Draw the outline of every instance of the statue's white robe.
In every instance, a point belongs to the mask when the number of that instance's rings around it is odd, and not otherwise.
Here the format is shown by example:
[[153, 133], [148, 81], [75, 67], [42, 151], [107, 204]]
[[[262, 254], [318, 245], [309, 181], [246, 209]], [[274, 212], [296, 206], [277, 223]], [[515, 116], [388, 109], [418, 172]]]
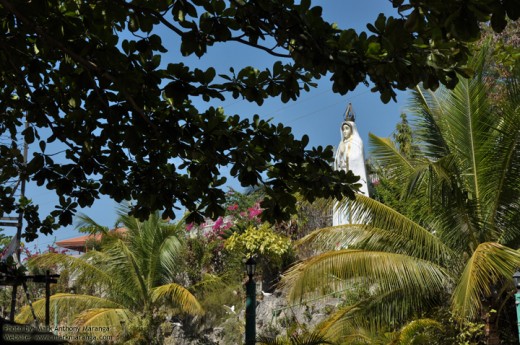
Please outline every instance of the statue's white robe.
[[[349, 121], [342, 123], [340, 130], [342, 139], [336, 151], [334, 166], [335, 170], [342, 170], [346, 171], [351, 170], [356, 176], [360, 176], [359, 183], [362, 185], [358, 192], [366, 196], [369, 196], [365, 163], [363, 143], [357, 129], [355, 122]], [[360, 223], [360, 219], [354, 219], [356, 218], [348, 209], [344, 204], [337, 202], [334, 207], [333, 216], [333, 225], [353, 224]], [[348, 124], [352, 130], [350, 135], [348, 138], [344, 138], [342, 129], [344, 124]]]

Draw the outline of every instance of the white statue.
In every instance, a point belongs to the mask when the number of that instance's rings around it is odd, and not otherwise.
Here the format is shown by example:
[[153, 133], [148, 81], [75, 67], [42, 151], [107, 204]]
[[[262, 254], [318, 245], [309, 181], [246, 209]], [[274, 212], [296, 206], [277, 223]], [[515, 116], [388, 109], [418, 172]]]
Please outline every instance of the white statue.
[[[336, 152], [334, 166], [335, 170], [352, 171], [355, 176], [360, 176], [359, 182], [361, 186], [359, 193], [369, 196], [363, 144], [356, 127], [353, 115], [349, 115], [347, 119], [341, 126], [341, 139]], [[333, 220], [333, 226], [337, 225], [358, 223], [360, 221], [355, 219], [345, 206], [344, 208], [339, 202], [334, 205]], [[347, 113], [351, 108], [350, 104]]]

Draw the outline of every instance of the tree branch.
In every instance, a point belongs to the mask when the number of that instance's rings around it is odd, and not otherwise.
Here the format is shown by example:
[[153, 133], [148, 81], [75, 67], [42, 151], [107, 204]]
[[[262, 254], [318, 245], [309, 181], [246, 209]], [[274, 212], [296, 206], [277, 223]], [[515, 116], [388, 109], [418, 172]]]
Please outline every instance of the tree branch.
[[[275, 48], [270, 48], [250, 42], [239, 37], [234, 37], [236, 38], [231, 38], [230, 41], [234, 41], [256, 48], [265, 51], [271, 55], [278, 57], [285, 58], [291, 58], [291, 54], [284, 54], [276, 52], [273, 49]], [[279, 46], [278, 44], [274, 47]]]
[[[181, 37], [186, 33], [175, 26], [165, 18], [163, 14], [161, 14], [156, 11], [146, 8], [136, 6], [128, 4], [122, 1], [118, 1], [125, 7], [140, 11], [145, 12], [153, 16], [169, 29], [176, 33]], [[234, 41], [259, 49], [265, 51], [271, 55], [278, 57], [285, 58], [291, 58], [290, 54], [282, 54], [274, 51], [273, 48], [269, 48], [264, 46], [252, 43], [241, 38], [247, 35], [244, 34], [237, 37], [234, 37], [228, 40], [230, 41]]]
[[[48, 35], [31, 21], [20, 13], [8, 0], [0, 0], [0, 3], [13, 14], [20, 19], [23, 23], [31, 28], [39, 35], [51, 44], [55, 46], [68, 55], [84, 67], [95, 72], [102, 77], [104, 77], [117, 85], [118, 81], [114, 76], [98, 67], [95, 63], [84, 58], [68, 48], [59, 41]], [[146, 115], [143, 109], [139, 107], [131, 95], [125, 90], [121, 88], [119, 90], [132, 107], [154, 131], [159, 137], [159, 132], [157, 127], [150, 120]]]

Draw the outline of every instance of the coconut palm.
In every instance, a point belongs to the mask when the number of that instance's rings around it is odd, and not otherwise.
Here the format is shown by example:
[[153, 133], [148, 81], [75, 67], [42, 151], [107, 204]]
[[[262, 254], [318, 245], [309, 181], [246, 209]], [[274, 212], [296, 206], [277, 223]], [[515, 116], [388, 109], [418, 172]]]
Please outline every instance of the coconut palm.
[[[178, 224], [170, 224], [162, 220], [158, 213], [152, 214], [148, 220], [142, 222], [122, 212], [120, 218], [120, 225], [128, 230], [122, 234], [108, 232], [102, 227], [97, 227], [104, 235], [100, 251], [92, 250], [79, 257], [70, 256], [65, 254], [49, 253], [37, 256], [31, 260], [30, 265], [38, 267], [58, 266], [68, 271], [71, 276], [75, 276], [78, 286], [90, 285], [91, 291], [97, 294], [80, 294], [60, 293], [51, 297], [51, 314], [59, 313], [59, 320], [65, 320], [65, 312], [70, 309], [74, 311], [74, 324], [80, 326], [103, 326], [123, 333], [135, 343], [160, 343], [156, 336], [156, 332], [161, 320], [160, 315], [165, 316], [164, 306], [170, 305], [174, 313], [202, 314], [202, 310], [197, 300], [188, 290], [177, 283], [178, 263], [182, 246], [182, 227]], [[22, 310], [17, 318], [18, 322], [30, 322], [29, 310]], [[39, 315], [43, 314], [44, 301], [37, 301], [34, 306]]]
[[475, 320], [487, 319], [488, 325], [488, 339], [496, 338], [495, 318], [513, 288], [510, 282], [512, 274], [520, 264], [520, 254], [517, 250], [520, 242], [520, 98], [518, 76], [511, 80], [496, 80], [497, 83], [508, 83], [509, 98], [498, 106], [489, 103], [488, 91], [494, 86], [484, 80], [491, 52], [485, 47], [470, 61], [475, 73], [474, 78], [461, 80], [454, 90], [440, 89], [433, 93], [417, 87], [412, 102], [412, 110], [416, 117], [415, 133], [420, 149], [411, 156], [404, 156], [390, 140], [371, 136], [374, 158], [389, 177], [402, 187], [401, 198], [424, 200], [429, 205], [428, 212], [415, 219], [407, 218], [383, 204], [360, 195], [345, 208], [359, 214], [355, 219], [363, 219], [363, 224], [346, 225], [316, 230], [300, 242], [312, 245], [317, 254], [297, 264], [285, 274], [283, 282], [289, 289], [291, 300], [300, 300], [310, 294], [318, 295], [361, 283], [366, 287], [369, 295], [360, 305], [364, 318], [353, 317], [351, 305], [333, 315], [335, 327], [329, 326], [329, 333], [338, 335], [344, 330], [395, 324], [448, 300], [453, 314], [460, 319]]

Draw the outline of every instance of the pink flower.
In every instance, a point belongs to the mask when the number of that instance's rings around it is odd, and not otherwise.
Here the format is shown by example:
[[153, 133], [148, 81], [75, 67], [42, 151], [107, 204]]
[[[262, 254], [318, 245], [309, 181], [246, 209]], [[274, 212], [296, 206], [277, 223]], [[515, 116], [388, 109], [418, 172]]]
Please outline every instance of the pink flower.
[[223, 224], [223, 218], [221, 217], [219, 217], [215, 222], [212, 228], [214, 231], [220, 229], [220, 228]]
[[262, 209], [260, 209], [258, 204], [255, 204], [254, 207], [248, 208], [248, 215], [249, 219], [252, 219], [256, 217], [262, 213]]
[[238, 209], [238, 204], [234, 204], [229, 206], [228, 205], [227, 210], [234, 211]]
[[188, 232], [192, 230], [194, 226], [194, 223], [190, 223], [186, 225], [186, 231]]

